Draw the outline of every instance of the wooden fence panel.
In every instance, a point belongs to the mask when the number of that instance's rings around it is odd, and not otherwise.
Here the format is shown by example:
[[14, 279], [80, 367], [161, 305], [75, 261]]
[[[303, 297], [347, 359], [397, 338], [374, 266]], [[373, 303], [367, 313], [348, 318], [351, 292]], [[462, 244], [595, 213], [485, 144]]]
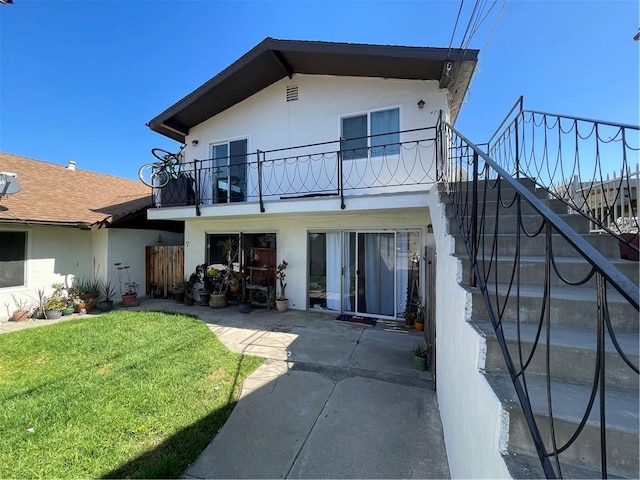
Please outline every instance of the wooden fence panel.
[[167, 298], [172, 295], [173, 288], [176, 283], [184, 280], [184, 248], [181, 244], [180, 246], [147, 246], [145, 251], [146, 263], [146, 286], [145, 290], [147, 295], [159, 298]]

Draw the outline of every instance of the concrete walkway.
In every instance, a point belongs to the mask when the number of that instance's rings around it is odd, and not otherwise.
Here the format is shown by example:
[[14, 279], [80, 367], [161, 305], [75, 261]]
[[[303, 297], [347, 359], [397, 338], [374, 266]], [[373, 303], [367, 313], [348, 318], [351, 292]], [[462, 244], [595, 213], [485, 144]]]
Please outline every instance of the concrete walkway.
[[[422, 337], [421, 332], [399, 332], [392, 329], [393, 324], [379, 321], [375, 327], [333, 320], [336, 316], [322, 313], [293, 311], [277, 313], [255, 308], [250, 314], [239, 314], [235, 306], [219, 310], [198, 306], [188, 307], [170, 300], [143, 300], [138, 309], [180, 312], [196, 315], [205, 321], [225, 346], [234, 352], [265, 357], [267, 361], [245, 380], [239, 401], [227, 422], [202, 454], [184, 473], [183, 478], [450, 478], [436, 395], [432, 388], [431, 373], [416, 371], [410, 350]], [[49, 324], [53, 321], [36, 321], [31, 324]], [[0, 331], [6, 330], [8, 323], [0, 324]]]

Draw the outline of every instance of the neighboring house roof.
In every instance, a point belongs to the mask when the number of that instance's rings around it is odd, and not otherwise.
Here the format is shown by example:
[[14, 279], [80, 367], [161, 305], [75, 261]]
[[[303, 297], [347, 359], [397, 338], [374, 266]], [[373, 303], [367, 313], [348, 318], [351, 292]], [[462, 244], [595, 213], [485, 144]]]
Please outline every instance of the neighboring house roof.
[[285, 77], [291, 78], [295, 73], [308, 74], [426, 80], [438, 80], [440, 88], [448, 88], [452, 124], [456, 119], [477, 64], [478, 50], [376, 45], [307, 41], [282, 40], [267, 38], [220, 73], [147, 123], [152, 130], [183, 143], [191, 128], [216, 115]]
[[55, 225], [85, 228], [98, 228], [108, 225], [122, 217], [151, 205], [151, 190], [140, 182], [113, 176], [64, 166], [0, 152], [0, 171], [15, 173], [22, 189], [17, 193], [0, 199], [0, 225], [8, 223], [42, 225]]

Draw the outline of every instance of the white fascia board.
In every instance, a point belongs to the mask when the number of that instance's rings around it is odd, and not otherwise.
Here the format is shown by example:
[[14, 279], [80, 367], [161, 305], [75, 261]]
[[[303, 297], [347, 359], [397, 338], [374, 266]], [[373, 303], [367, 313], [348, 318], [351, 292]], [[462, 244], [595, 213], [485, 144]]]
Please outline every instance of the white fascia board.
[[[236, 203], [228, 205], [220, 205], [200, 206], [201, 215], [197, 217], [195, 206], [147, 209], [147, 216], [149, 220], [182, 220], [201, 219], [218, 217], [236, 217], [260, 215], [259, 203]], [[345, 211], [359, 211], [424, 207], [428, 205], [430, 190], [419, 190], [421, 191], [368, 195], [352, 195], [344, 197]], [[340, 196], [333, 197], [310, 198], [264, 201], [265, 214], [286, 214], [332, 212], [342, 211]]]

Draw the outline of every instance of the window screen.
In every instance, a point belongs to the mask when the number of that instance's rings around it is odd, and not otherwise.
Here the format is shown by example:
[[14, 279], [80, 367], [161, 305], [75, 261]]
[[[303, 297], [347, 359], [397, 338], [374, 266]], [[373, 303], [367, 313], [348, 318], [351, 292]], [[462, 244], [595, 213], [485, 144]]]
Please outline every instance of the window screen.
[[342, 119], [342, 144], [343, 158], [348, 159], [367, 158], [367, 115], [361, 116], [351, 117]]
[[372, 112], [371, 113], [371, 156], [377, 156], [395, 154], [399, 154], [399, 109], [394, 109]]
[[25, 285], [26, 242], [27, 235], [26, 232], [0, 232], [0, 288], [20, 286]]

